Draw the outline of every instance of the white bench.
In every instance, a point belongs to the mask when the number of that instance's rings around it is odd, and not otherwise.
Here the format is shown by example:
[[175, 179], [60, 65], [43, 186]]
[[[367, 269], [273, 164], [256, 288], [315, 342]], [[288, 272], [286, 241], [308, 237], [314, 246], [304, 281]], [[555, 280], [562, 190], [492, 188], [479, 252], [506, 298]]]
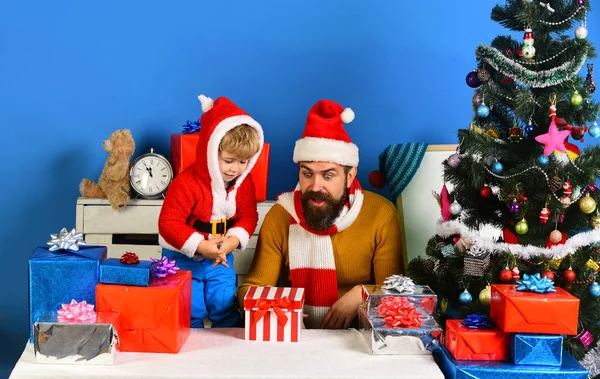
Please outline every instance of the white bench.
[[[85, 198], [79, 198], [77, 202], [76, 217], [76, 229], [83, 233], [85, 241], [89, 244], [97, 244], [107, 246], [108, 258], [117, 258], [129, 251], [134, 252], [143, 260], [150, 258], [160, 258], [163, 249], [158, 245], [158, 220], [163, 200], [150, 200], [138, 199], [130, 200], [126, 207], [116, 211], [111, 208], [107, 199]], [[234, 268], [238, 276], [238, 283], [243, 282], [253, 259], [258, 233], [266, 214], [275, 202], [271, 201], [258, 203], [259, 222], [255, 232], [249, 241], [248, 248], [242, 252], [235, 252]]]

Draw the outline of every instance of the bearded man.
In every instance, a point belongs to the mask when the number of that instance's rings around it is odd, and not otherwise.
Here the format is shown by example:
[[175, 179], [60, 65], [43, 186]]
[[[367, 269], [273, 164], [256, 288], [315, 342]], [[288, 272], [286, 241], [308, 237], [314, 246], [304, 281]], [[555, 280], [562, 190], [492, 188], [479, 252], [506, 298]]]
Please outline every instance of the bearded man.
[[304, 134], [296, 143], [293, 159], [299, 166], [299, 182], [294, 191], [284, 193], [278, 197], [277, 202], [266, 215], [260, 231], [253, 262], [246, 278], [238, 292], [238, 299], [243, 305], [243, 299], [250, 286], [285, 286], [305, 288], [305, 325], [310, 328], [345, 329], [352, 325], [362, 300], [361, 285], [382, 284], [386, 276], [403, 273], [403, 256], [398, 212], [390, 201], [372, 192], [363, 191], [356, 177], [359, 159], [357, 146], [353, 144], [342, 124], [351, 122], [354, 117], [353, 111], [329, 100], [320, 100], [309, 110]]

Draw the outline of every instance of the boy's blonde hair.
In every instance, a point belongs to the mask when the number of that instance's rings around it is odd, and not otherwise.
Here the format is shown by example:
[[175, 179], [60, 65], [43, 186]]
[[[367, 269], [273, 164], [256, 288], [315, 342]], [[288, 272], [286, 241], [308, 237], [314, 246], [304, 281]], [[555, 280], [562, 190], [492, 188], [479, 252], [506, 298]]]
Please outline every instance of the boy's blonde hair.
[[219, 146], [219, 151], [225, 151], [234, 155], [241, 160], [247, 160], [253, 157], [260, 149], [259, 137], [257, 131], [252, 127], [246, 124], [237, 126], [227, 132], [222, 139]]

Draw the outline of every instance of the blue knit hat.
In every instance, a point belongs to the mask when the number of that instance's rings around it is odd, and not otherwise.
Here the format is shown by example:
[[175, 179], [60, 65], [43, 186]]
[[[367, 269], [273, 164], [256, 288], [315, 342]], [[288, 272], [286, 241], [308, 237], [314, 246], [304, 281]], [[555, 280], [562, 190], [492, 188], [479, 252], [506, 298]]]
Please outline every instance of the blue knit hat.
[[379, 171], [374, 171], [370, 173], [369, 180], [372, 186], [376, 188], [382, 188], [387, 183], [392, 199], [399, 197], [403, 191], [413, 178], [422, 161], [428, 145], [424, 143], [408, 143], [406, 144], [393, 144], [388, 146], [379, 156]]

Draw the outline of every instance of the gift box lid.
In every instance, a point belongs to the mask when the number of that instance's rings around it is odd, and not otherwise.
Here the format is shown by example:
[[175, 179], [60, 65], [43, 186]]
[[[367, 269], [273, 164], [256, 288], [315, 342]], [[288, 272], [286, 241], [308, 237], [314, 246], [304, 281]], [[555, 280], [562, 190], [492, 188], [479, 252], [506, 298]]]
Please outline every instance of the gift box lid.
[[[287, 308], [295, 310], [299, 310], [302, 309], [304, 301], [304, 288], [282, 287], [261, 287], [252, 286], [249, 289], [244, 298], [244, 306], [245, 310], [258, 310], [261, 302], [274, 302], [283, 300], [285, 301], [277, 305], [281, 308]], [[286, 300], [289, 300], [289, 305], [285, 306]]]
[[120, 315], [115, 312], [96, 312], [96, 322], [76, 322], [72, 321], [64, 322], [59, 322], [57, 312], [44, 312], [38, 319], [34, 324], [48, 323], [65, 325], [70, 324], [80, 325], [93, 324], [111, 324], [118, 328]]
[[437, 296], [428, 285], [415, 285], [414, 292], [398, 292], [394, 290], [383, 289], [381, 285], [362, 285], [362, 304], [366, 309], [369, 314], [373, 315], [374, 309], [382, 299], [388, 296], [398, 296], [407, 298], [410, 302], [415, 304], [419, 313], [426, 315], [431, 315], [435, 312], [437, 304]]
[[367, 298], [371, 295], [387, 295], [410, 296], [437, 296], [429, 286], [425, 285], [414, 285], [414, 292], [399, 292], [392, 289], [383, 289], [381, 285], [363, 285], [363, 298]]
[[82, 246], [76, 251], [62, 249], [53, 251], [46, 247], [38, 247], [34, 250], [30, 259], [29, 260], [30, 264], [38, 262], [65, 261], [71, 261], [69, 260], [79, 261], [83, 260], [98, 261], [103, 262], [106, 258], [107, 250], [106, 246], [97, 246], [85, 245], [87, 246]]

